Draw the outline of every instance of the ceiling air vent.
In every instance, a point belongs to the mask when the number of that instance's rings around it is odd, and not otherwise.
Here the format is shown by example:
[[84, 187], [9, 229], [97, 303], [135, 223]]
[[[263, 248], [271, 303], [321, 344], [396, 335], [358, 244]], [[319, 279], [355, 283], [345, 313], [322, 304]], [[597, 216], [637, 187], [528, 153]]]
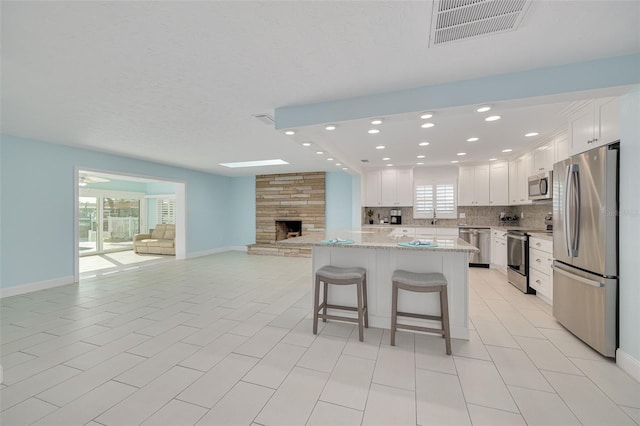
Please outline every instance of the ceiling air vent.
[[269, 125], [273, 125], [274, 121], [272, 117], [268, 114], [264, 113], [259, 113], [257, 114], [253, 114], [252, 116], [260, 121], [265, 124]]
[[366, 163], [370, 162], [369, 161], [368, 159], [361, 159], [361, 162]]
[[429, 46], [434, 46], [487, 35], [517, 30], [532, 0], [434, 0]]

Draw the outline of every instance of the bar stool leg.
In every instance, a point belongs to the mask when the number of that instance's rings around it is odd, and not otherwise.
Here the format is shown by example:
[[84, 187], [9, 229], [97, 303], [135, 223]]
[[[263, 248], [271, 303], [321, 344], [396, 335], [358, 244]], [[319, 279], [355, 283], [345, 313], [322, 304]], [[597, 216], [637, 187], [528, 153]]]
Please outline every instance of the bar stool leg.
[[318, 313], [320, 304], [319, 300], [320, 288], [320, 281], [319, 277], [316, 276], [315, 280], [314, 291], [314, 306], [313, 329], [313, 334], [315, 335], [317, 334], [318, 322]]
[[363, 332], [364, 334], [363, 325], [363, 302], [362, 304], [363, 289], [362, 280], [356, 285], [357, 289], [357, 301], [358, 299], [357, 308], [358, 319], [359, 337], [359, 341], [362, 342], [363, 340]]
[[364, 328], [368, 328], [369, 324], [368, 323], [368, 303], [367, 288], [366, 273], [363, 278], [363, 296], [364, 318]]
[[398, 289], [397, 284], [393, 281], [392, 288], [392, 306], [391, 329], [390, 333], [391, 335], [390, 340], [391, 346], [395, 346], [395, 339], [397, 320], [397, 309]]
[[[324, 287], [323, 288], [323, 297], [324, 302], [323, 315], [327, 315], [328, 294], [328, 284], [327, 282], [323, 282]], [[326, 316], [322, 321], [326, 323], [327, 321]]]
[[451, 355], [451, 351], [450, 330], [449, 323], [448, 300], [447, 286], [442, 286], [440, 292], [441, 310], [443, 330], [445, 339], [446, 347], [446, 351], [447, 355]]

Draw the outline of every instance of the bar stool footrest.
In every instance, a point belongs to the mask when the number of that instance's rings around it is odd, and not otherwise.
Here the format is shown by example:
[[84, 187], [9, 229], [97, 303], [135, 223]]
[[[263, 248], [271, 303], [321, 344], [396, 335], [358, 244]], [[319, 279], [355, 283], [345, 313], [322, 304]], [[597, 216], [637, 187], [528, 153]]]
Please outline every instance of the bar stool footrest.
[[409, 330], [425, 332], [438, 334], [444, 336], [444, 331], [440, 329], [427, 327], [417, 326], [406, 324], [396, 324], [396, 329], [405, 329]]
[[443, 317], [439, 316], [430, 315], [422, 314], [411, 313], [401, 312], [397, 312], [397, 316], [401, 316], [414, 318], [432, 320], [436, 320], [441, 321]]

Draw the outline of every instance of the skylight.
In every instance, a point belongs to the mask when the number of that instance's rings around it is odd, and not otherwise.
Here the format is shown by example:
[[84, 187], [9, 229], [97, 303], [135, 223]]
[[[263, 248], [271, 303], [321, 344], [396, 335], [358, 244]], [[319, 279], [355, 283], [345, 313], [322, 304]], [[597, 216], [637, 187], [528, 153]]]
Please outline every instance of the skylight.
[[281, 165], [285, 165], [290, 163], [280, 159], [273, 159], [271, 160], [267, 160], [249, 161], [243, 162], [223, 163], [219, 163], [220, 165], [231, 168], [254, 167], [262, 166]]

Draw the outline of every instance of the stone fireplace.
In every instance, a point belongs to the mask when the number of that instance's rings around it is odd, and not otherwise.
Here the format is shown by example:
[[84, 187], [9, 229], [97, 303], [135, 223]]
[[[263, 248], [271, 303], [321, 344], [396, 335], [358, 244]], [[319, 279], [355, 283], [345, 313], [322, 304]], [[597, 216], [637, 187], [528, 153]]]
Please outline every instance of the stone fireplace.
[[310, 232], [325, 229], [325, 172], [312, 172], [302, 173], [267, 175], [256, 175], [256, 243], [249, 246], [247, 251], [251, 254], [264, 254], [294, 256], [310, 256], [311, 247], [282, 247], [275, 244], [279, 240], [296, 235], [306, 235]]

